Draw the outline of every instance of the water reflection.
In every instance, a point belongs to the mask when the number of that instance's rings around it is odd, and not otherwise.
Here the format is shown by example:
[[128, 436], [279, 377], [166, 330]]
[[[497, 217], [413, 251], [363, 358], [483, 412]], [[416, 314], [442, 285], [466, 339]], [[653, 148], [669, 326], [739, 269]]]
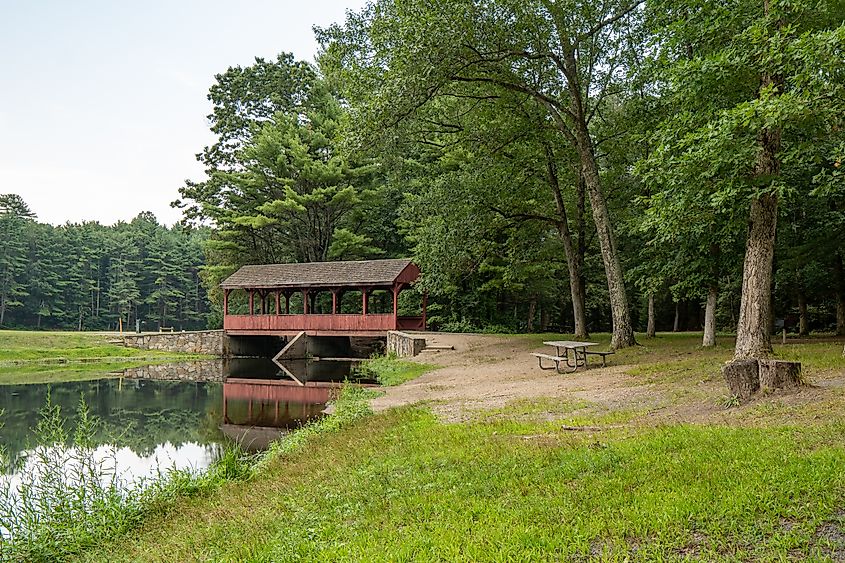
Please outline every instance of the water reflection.
[[140, 380], [115, 378], [89, 381], [26, 385], [0, 386], [0, 410], [4, 411], [0, 442], [14, 466], [18, 464], [22, 453], [34, 446], [35, 437], [33, 429], [39, 421], [39, 411], [46, 405], [48, 394], [52, 403], [59, 406], [63, 417], [67, 419], [66, 428], [71, 431], [75, 428], [80, 398], [84, 399], [90, 410], [102, 422], [93, 441], [98, 445], [109, 444], [128, 449], [140, 458], [154, 458], [158, 447], [168, 444], [176, 448], [186, 444], [205, 446], [221, 443], [222, 437], [219, 428], [222, 410], [222, 385], [217, 383]]
[[374, 384], [373, 380], [363, 378], [355, 372], [356, 361], [308, 359], [310, 360], [287, 361], [279, 365], [267, 359], [231, 359], [225, 369], [227, 376], [223, 385], [223, 423], [220, 428], [226, 437], [239, 443], [244, 448], [250, 451], [265, 449], [271, 441], [276, 440], [285, 433], [321, 416], [326, 406], [345, 380], [361, 384]]
[[[356, 376], [355, 362], [310, 359], [286, 363], [281, 367], [266, 359], [234, 359], [185, 363], [127, 370], [124, 377], [46, 384], [0, 386], [0, 411], [4, 411], [0, 433], [0, 446], [5, 450], [9, 463], [5, 473], [10, 476], [21, 470], [35, 445], [34, 429], [49, 395], [52, 403], [60, 407], [69, 433], [75, 428], [79, 402], [82, 398], [101, 423], [93, 443], [119, 452], [117, 469], [121, 476], [131, 479], [153, 475], [171, 467], [203, 469], [214, 460], [226, 439], [234, 440], [251, 450], [266, 448], [269, 442], [313, 419], [321, 417], [326, 404], [344, 381], [368, 384], [376, 382]], [[184, 381], [200, 376], [204, 381]]]

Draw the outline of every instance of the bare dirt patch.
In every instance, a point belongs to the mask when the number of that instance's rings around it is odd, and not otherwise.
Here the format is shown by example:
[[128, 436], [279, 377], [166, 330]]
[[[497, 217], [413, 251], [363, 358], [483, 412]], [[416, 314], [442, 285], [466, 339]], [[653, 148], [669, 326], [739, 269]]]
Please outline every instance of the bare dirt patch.
[[[689, 376], [661, 378], [660, 374], [649, 376], [637, 375], [637, 369], [650, 362], [668, 359], [644, 357], [639, 354], [628, 360], [621, 354], [609, 357], [610, 366], [602, 367], [594, 357], [590, 369], [558, 375], [554, 370], [541, 370], [531, 352], [548, 352], [548, 348], [530, 337], [468, 334], [426, 333], [428, 346], [455, 348], [424, 351], [414, 360], [438, 366], [435, 370], [400, 386], [388, 388], [385, 395], [371, 401], [374, 410], [421, 403], [429, 404], [434, 412], [445, 421], [456, 422], [472, 418], [480, 412], [498, 409], [519, 400], [584, 401], [590, 404], [592, 414], [619, 411], [635, 411], [642, 422], [654, 424], [684, 422], [745, 422], [769, 414], [793, 413], [807, 405], [845, 399], [845, 371], [832, 371], [813, 378], [810, 385], [798, 390], [759, 397], [739, 408], [730, 408], [725, 404], [728, 391], [716, 368], [693, 369]], [[569, 413], [537, 413], [553, 419]]]
[[416, 360], [439, 366], [439, 368], [405, 384], [388, 389], [385, 395], [373, 400], [372, 405], [375, 410], [424, 402], [434, 402], [433, 410], [447, 421], [462, 421], [476, 411], [498, 408], [518, 399], [580, 399], [599, 404], [610, 410], [625, 408], [657, 408], [661, 401], [650, 385], [637, 385], [635, 379], [625, 373], [624, 366], [611, 366], [578, 371], [571, 374], [558, 374], [554, 371], [540, 370], [531, 351], [545, 351], [529, 339], [517, 336], [500, 336], [461, 334], [426, 334], [428, 345], [453, 346], [455, 350], [440, 350], [421, 353]]

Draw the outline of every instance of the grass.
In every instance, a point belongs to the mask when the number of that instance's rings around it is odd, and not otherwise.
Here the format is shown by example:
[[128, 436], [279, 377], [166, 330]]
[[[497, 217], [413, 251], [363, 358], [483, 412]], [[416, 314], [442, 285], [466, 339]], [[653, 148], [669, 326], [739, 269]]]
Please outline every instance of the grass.
[[529, 423], [505, 419], [465, 424], [442, 424], [426, 410], [407, 408], [376, 415], [338, 432], [314, 436], [306, 450], [274, 459], [259, 476], [247, 483], [226, 485], [205, 500], [185, 500], [171, 516], [150, 521], [137, 534], [86, 555], [89, 561], [410, 561], [551, 561], [596, 558], [613, 561], [694, 560], [712, 561], [829, 557], [839, 540], [826, 532], [840, 521], [845, 490], [843, 421], [807, 429], [784, 426], [757, 429], [679, 425], [633, 431], [626, 429], [589, 433], [563, 431], [557, 422]]
[[358, 369], [364, 375], [378, 380], [381, 385], [388, 386], [396, 386], [416, 378], [436, 368], [436, 366], [426, 364], [407, 360], [404, 360], [392, 355], [386, 356], [377, 356], [362, 362]]
[[71, 448], [58, 448], [53, 445], [67, 443], [70, 436], [59, 408], [49, 402], [42, 410], [37, 430], [39, 447], [34, 450], [37, 463], [22, 474], [18, 498], [13, 499], [0, 488], [0, 529], [12, 533], [11, 540], [0, 535], [0, 561], [64, 561], [106, 541], [124, 536], [145, 521], [170, 514], [178, 503], [205, 498], [227, 483], [247, 482], [280, 457], [298, 452], [318, 437], [340, 431], [353, 422], [372, 413], [366, 401], [376, 394], [366, 389], [345, 387], [334, 402], [335, 411], [332, 416], [323, 418], [294, 431], [263, 454], [248, 455], [236, 447], [226, 447], [219, 458], [203, 473], [186, 470], [175, 470], [160, 475], [156, 480], [125, 490], [117, 482], [108, 456], [104, 462], [97, 454], [92, 439], [100, 422], [90, 415], [86, 403], [81, 401], [77, 418], [80, 422], [74, 431]]
[[108, 341], [116, 335], [99, 333], [15, 331], [0, 331], [0, 385], [27, 383], [43, 383], [92, 379], [103, 377], [128, 368], [164, 362], [199, 358], [203, 356], [131, 348]]
[[[722, 336], [716, 349], [701, 349], [697, 335], [681, 334], [641, 340], [644, 345], [616, 353], [610, 363], [631, 376], [631, 382], [687, 402], [706, 401], [720, 416], [699, 424], [672, 422], [632, 405], [624, 409], [573, 397], [514, 401], [458, 424], [441, 423], [428, 408], [408, 407], [371, 415], [365, 402], [367, 390], [359, 390], [338, 412], [275, 446], [246, 481], [225, 482], [196, 497], [178, 497], [127, 535], [115, 536], [80, 555], [86, 561], [720, 561], [842, 560], [845, 547], [845, 389], [812, 386], [798, 393], [768, 395], [746, 405], [715, 405], [715, 398], [725, 392], [718, 369], [732, 354], [730, 338]], [[809, 381], [826, 382], [842, 376], [841, 344], [812, 342], [776, 347], [777, 356], [802, 360]], [[401, 372], [396, 359], [378, 359], [392, 371]], [[550, 335], [523, 336], [538, 344]], [[606, 334], [595, 339], [606, 346]]]

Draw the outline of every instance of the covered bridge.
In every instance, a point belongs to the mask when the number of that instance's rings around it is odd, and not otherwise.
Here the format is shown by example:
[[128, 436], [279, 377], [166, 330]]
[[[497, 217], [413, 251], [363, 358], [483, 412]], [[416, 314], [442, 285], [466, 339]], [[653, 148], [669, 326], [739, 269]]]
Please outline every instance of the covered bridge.
[[254, 265], [244, 266], [220, 284], [224, 292], [224, 331], [231, 335], [270, 335], [289, 336], [303, 331], [310, 336], [380, 336], [391, 330], [424, 330], [426, 325], [426, 299], [424, 294], [417, 306], [419, 314], [414, 316], [400, 315], [400, 293], [419, 279], [420, 269], [409, 259], [386, 259], [380, 260]]

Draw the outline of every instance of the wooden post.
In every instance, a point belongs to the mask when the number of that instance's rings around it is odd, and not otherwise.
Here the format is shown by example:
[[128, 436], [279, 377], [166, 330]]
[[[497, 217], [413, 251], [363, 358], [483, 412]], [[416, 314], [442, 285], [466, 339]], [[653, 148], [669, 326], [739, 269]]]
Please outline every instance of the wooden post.
[[290, 293], [286, 291], [284, 295], [285, 295], [285, 314], [290, 314], [290, 299], [291, 295]]
[[229, 314], [229, 311], [228, 302], [230, 290], [228, 289], [224, 289], [223, 311], [224, 315], [224, 316]]
[[309, 311], [309, 307], [308, 290], [306, 289], [302, 289], [303, 301], [303, 313], [308, 315]]
[[254, 292], [253, 290], [249, 290], [249, 315], [253, 315], [254, 313]]
[[265, 315], [267, 311], [267, 306], [266, 295], [267, 297], [265, 290], [259, 290], [259, 295], [261, 300], [260, 309], [260, 313], [261, 315]]
[[368, 311], [368, 289], [366, 288], [362, 288], [362, 313], [363, 315], [367, 315]]
[[337, 314], [337, 292], [336, 288], [331, 290], [332, 294], [332, 314], [335, 315]]
[[281, 314], [280, 307], [280, 292], [278, 289], [275, 293], [275, 312], [276, 316]]

